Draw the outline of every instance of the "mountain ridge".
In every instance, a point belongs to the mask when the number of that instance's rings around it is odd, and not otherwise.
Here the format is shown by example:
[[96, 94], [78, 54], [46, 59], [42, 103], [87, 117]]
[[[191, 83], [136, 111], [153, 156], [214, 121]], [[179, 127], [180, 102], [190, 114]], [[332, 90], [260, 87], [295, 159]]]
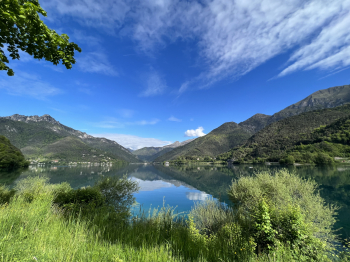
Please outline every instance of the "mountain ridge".
[[5, 117], [0, 117], [0, 134], [5, 135], [17, 147], [21, 149], [30, 146], [36, 148], [41, 148], [47, 145], [55, 142], [65, 137], [73, 136], [80, 140], [88, 146], [94, 149], [100, 150], [111, 154], [118, 159], [129, 162], [139, 162], [139, 160], [126, 149], [114, 141], [104, 138], [94, 137], [78, 130], [69, 127], [62, 124], [49, 115], [46, 114], [40, 117], [36, 115], [34, 116], [27, 116], [16, 114]]

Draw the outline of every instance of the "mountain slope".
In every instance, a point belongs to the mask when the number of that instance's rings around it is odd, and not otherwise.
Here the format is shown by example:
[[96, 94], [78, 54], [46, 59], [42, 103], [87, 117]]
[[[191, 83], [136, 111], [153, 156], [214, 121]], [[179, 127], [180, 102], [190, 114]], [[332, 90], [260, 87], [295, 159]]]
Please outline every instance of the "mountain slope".
[[26, 161], [21, 151], [9, 142], [11, 141], [5, 137], [0, 135], [0, 169], [3, 168], [16, 168], [21, 167], [28, 166], [29, 163]]
[[126, 149], [114, 141], [103, 138], [97, 138], [82, 132], [63, 125], [47, 114], [41, 117], [37, 116], [24, 116], [16, 114], [12, 116], [0, 118], [0, 134], [6, 136], [14, 145], [22, 150], [23, 149], [24, 154], [34, 155], [38, 156], [42, 154], [42, 148], [58, 141], [66, 137], [75, 137], [92, 149], [102, 151], [110, 154], [114, 158], [129, 162], [138, 162], [140, 161]]
[[271, 117], [270, 115], [260, 114], [259, 113], [240, 123], [239, 122], [239, 126], [240, 126], [247, 131], [252, 133], [256, 133], [257, 132], [266, 126], [268, 122]]
[[191, 139], [181, 142], [177, 141], [169, 145], [168, 145], [161, 147], [146, 147], [133, 151], [132, 153], [137, 156], [141, 160], [150, 162], [159, 157], [170, 151], [171, 151], [175, 148], [182, 146], [194, 140], [195, 139]]
[[339, 107], [308, 112], [298, 115], [286, 118], [271, 124], [267, 126], [252, 136], [243, 146], [231, 150], [227, 153], [223, 154], [217, 157], [224, 159], [232, 159], [239, 162], [250, 161], [261, 159], [262, 160], [277, 161], [284, 155], [286, 151], [301, 143], [304, 140], [309, 138], [313, 131], [323, 125], [328, 125], [343, 117], [346, 117], [350, 115], [350, 104], [339, 106]]
[[227, 122], [212, 131], [206, 135], [198, 138], [183, 146], [178, 147], [167, 153], [159, 157], [154, 160], [156, 162], [160, 162], [169, 160], [173, 160], [180, 156], [215, 156], [243, 143], [250, 137], [252, 133], [245, 130], [236, 123], [232, 122]]
[[333, 87], [326, 89], [320, 90], [315, 92], [304, 99], [276, 113], [268, 120], [267, 124], [270, 124], [284, 118], [300, 114], [306, 112], [328, 108], [333, 108], [350, 102], [350, 85], [346, 85], [340, 86]]

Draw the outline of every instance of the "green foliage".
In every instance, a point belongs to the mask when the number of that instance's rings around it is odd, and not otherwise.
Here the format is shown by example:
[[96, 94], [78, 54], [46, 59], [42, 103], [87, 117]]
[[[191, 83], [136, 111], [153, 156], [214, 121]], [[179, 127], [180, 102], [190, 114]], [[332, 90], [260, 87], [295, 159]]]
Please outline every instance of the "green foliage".
[[0, 135], [0, 169], [3, 168], [11, 169], [16, 168], [23, 167], [27, 167], [29, 164], [25, 159], [21, 151], [11, 144], [9, 140], [5, 137]]
[[195, 203], [195, 204], [190, 213], [190, 217], [191, 217], [200, 233], [209, 236], [215, 234], [225, 225], [233, 222], [234, 218], [232, 210], [228, 207], [214, 199], [207, 199], [199, 203]]
[[234, 163], [255, 162], [270, 161], [285, 164], [291, 164], [295, 162], [302, 163], [329, 164], [335, 162], [330, 158], [339, 157], [350, 157], [350, 134], [348, 130], [350, 126], [350, 105], [346, 104], [335, 108], [331, 108], [303, 113], [295, 116], [289, 117], [269, 125], [254, 135], [241, 147], [237, 147], [226, 153], [218, 156], [219, 159], [233, 159]]
[[52, 121], [53, 123], [45, 121], [32, 122], [16, 121], [4, 118], [0, 118], [0, 134], [4, 135], [10, 140], [12, 144], [21, 149], [26, 158], [33, 160], [41, 159], [46, 161], [57, 160], [64, 163], [75, 162], [119, 162], [124, 161], [135, 162], [139, 161], [133, 155], [126, 152], [118, 145], [114, 142], [92, 137], [81, 138], [82, 134], [81, 132], [55, 122], [55, 120]]
[[12, 189], [10, 189], [10, 190], [3, 185], [0, 185], [0, 205], [2, 205], [6, 203], [9, 203], [11, 199], [12, 199], [16, 192], [16, 190]]
[[189, 143], [183, 146], [178, 147], [162, 155], [154, 160], [154, 162], [161, 162], [165, 161], [174, 160], [179, 157], [193, 157], [194, 160], [198, 157], [203, 157], [205, 156], [214, 157], [219, 154], [226, 152], [232, 148], [242, 144], [250, 137], [252, 133], [244, 129], [237, 124], [233, 122], [227, 122], [212, 131], [208, 134], [204, 136], [197, 138]]
[[66, 34], [59, 35], [53, 30], [49, 29], [40, 18], [40, 15], [46, 16], [46, 12], [42, 9], [37, 0], [2, 0], [0, 3], [0, 40], [0, 70], [5, 70], [9, 76], [13, 76], [14, 72], [4, 63], [10, 63], [2, 49], [6, 43], [8, 45], [7, 49], [12, 59], [20, 59], [19, 49], [31, 55], [36, 59], [44, 59], [51, 62], [56, 66], [61, 61], [69, 70], [75, 62], [74, 55], [75, 51], [81, 52], [81, 50], [74, 42], [69, 43], [69, 38]]
[[285, 170], [281, 170], [272, 175], [268, 172], [257, 173], [254, 177], [243, 177], [233, 182], [228, 192], [230, 200], [234, 203], [234, 207], [241, 220], [245, 232], [250, 232], [249, 235], [253, 235], [257, 245], [258, 251], [265, 251], [277, 246], [276, 241], [293, 246], [297, 245], [300, 251], [309, 257], [318, 258], [318, 253], [324, 254], [325, 248], [324, 244], [329, 244], [333, 239], [332, 227], [335, 222], [335, 218], [336, 210], [334, 206], [327, 206], [324, 201], [316, 191], [317, 186], [315, 182], [310, 180], [304, 180], [296, 175]]
[[139, 189], [138, 183], [136, 181], [130, 180], [125, 176], [121, 179], [114, 177], [110, 177], [100, 180], [95, 186], [101, 193], [104, 197], [107, 205], [112, 206], [114, 210], [118, 213], [129, 215], [129, 210], [131, 206], [135, 201], [135, 196], [134, 198], [133, 193], [137, 192]]

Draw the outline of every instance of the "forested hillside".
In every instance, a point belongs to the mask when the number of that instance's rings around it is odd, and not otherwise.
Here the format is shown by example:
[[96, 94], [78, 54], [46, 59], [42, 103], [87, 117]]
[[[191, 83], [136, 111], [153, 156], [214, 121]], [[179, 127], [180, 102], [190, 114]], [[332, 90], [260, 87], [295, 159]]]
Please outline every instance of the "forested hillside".
[[[14, 145], [21, 150], [26, 157], [35, 158], [39, 158], [56, 159], [56, 153], [60, 151], [59, 147], [55, 150], [55, 146], [62, 145], [62, 143], [66, 142], [65, 151], [60, 153], [61, 159], [67, 160], [73, 156], [72, 152], [79, 154], [74, 156], [75, 161], [83, 161], [87, 158], [82, 157], [83, 152], [89, 151], [93, 156], [95, 151], [101, 154], [108, 154], [113, 160], [117, 160], [131, 162], [138, 162], [140, 161], [127, 150], [114, 141], [103, 138], [97, 138], [84, 133], [61, 124], [50, 116], [48, 114], [41, 117], [35, 116], [30, 116], [12, 115], [14, 116], [0, 118], [0, 135], [5, 135], [11, 142]], [[77, 138], [73, 141], [79, 140], [84, 146], [85, 150], [76, 150], [77, 143], [69, 144], [70, 139], [64, 139], [68, 137], [72, 137]], [[95, 161], [100, 160], [96, 156]], [[63, 140], [60, 143], [56, 143], [61, 140]]]
[[185, 145], [194, 140], [195, 139], [189, 139], [182, 142], [177, 141], [171, 144], [161, 147], [145, 147], [131, 152], [135, 155], [141, 160], [149, 162], [151, 162], [155, 159], [163, 155], [168, 152], [172, 151], [175, 148]]
[[332, 135], [328, 135], [332, 142], [332, 137], [340, 137], [342, 140], [345, 135], [346, 137], [345, 131], [338, 132], [336, 128], [344, 122], [335, 123], [339, 119], [350, 116], [350, 105], [339, 106], [339, 107], [308, 112], [295, 116], [289, 117], [271, 124], [258, 132], [250, 138], [248, 140], [243, 146], [237, 147], [224, 154], [219, 155], [218, 158], [223, 159], [231, 159], [236, 162], [253, 162], [274, 161], [278, 161], [285, 158], [287, 153], [296, 146], [306, 143], [315, 143], [321, 139], [320, 134], [316, 132], [320, 127], [323, 131], [324, 126], [334, 123], [334, 125], [326, 128], [324, 132], [333, 132]]
[[9, 139], [1, 135], [0, 136], [0, 169], [3, 168], [13, 168], [24, 167], [29, 165], [29, 162], [26, 161], [21, 151], [10, 143]]
[[236, 123], [232, 122], [227, 122], [212, 131], [206, 135], [198, 138], [183, 146], [177, 148], [161, 156], [154, 160], [156, 162], [160, 162], [169, 160], [173, 160], [180, 156], [185, 157], [208, 156], [213, 157], [245, 142], [252, 134], [250, 131], [245, 130]]

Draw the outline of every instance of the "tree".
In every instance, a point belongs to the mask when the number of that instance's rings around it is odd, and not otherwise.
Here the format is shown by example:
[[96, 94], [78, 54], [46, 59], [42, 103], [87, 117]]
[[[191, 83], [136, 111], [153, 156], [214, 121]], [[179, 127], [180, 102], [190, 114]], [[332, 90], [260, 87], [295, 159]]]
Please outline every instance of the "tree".
[[31, 55], [36, 59], [44, 59], [51, 62], [56, 66], [61, 60], [68, 70], [72, 68], [72, 64], [75, 64], [74, 53], [76, 51], [81, 52], [80, 46], [72, 42], [69, 42], [69, 38], [66, 34], [58, 35], [55, 31], [48, 28], [40, 18], [39, 15], [48, 16], [42, 8], [37, 0], [0, 0], [0, 70], [5, 70], [10, 77], [14, 75], [13, 70], [6, 65], [9, 61], [3, 50], [6, 44], [9, 55], [12, 59], [20, 59], [19, 49]]

